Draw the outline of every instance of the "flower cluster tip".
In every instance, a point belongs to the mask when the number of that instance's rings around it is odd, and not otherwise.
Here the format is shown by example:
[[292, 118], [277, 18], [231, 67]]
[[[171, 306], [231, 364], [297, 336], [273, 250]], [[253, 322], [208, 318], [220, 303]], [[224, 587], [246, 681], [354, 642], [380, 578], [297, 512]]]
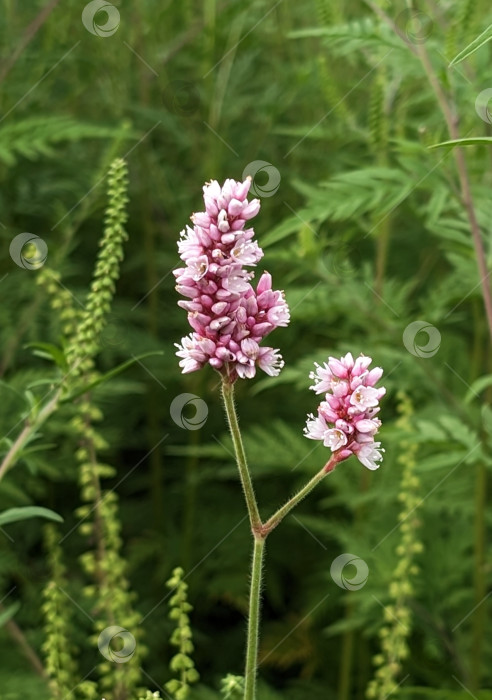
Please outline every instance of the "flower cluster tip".
[[315, 382], [310, 388], [317, 394], [325, 394], [324, 400], [319, 404], [317, 416], [309, 415], [304, 432], [307, 439], [322, 440], [325, 446], [330, 448], [337, 463], [355, 454], [361, 463], [369, 469], [378, 469], [384, 450], [374, 438], [382, 422], [376, 417], [379, 412], [379, 401], [386, 393], [385, 387], [375, 387], [384, 372], [379, 366], [369, 370], [372, 359], [361, 354], [355, 361], [350, 352], [343, 357], [339, 359], [331, 357], [322, 366], [315, 364], [316, 370], [309, 375]]

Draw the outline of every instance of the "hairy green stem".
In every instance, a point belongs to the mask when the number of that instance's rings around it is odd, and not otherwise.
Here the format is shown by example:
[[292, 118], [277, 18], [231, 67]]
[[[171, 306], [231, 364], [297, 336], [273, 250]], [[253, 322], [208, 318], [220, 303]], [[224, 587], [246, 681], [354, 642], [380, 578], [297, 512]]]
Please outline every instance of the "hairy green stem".
[[256, 682], [260, 613], [263, 562], [265, 543], [267, 536], [296, 505], [330, 472], [334, 469], [337, 463], [336, 457], [332, 457], [316, 475], [296, 494], [283, 506], [276, 511], [268, 521], [262, 523], [259, 512], [242, 440], [234, 400], [234, 384], [223, 376], [222, 387], [222, 393], [228, 422], [234, 446], [235, 454], [248, 511], [251, 528], [254, 538], [254, 546], [250, 587], [245, 677], [245, 689], [244, 700], [256, 700]]
[[265, 538], [296, 505], [308, 495], [323, 478], [335, 468], [337, 461], [333, 456], [314, 477], [283, 506], [276, 511], [262, 527], [261, 532]]
[[262, 572], [265, 542], [265, 537], [261, 536], [255, 537], [251, 577], [249, 607], [248, 628], [246, 658], [245, 683], [245, 689], [244, 700], [255, 700], [256, 694], [256, 680], [258, 649], [262, 576]]
[[259, 513], [252, 482], [247, 463], [244, 447], [242, 441], [234, 400], [234, 385], [224, 379], [222, 385], [222, 393], [229, 426], [234, 446], [237, 464], [243, 489], [245, 496], [250, 522], [253, 532], [261, 532], [262, 523]]

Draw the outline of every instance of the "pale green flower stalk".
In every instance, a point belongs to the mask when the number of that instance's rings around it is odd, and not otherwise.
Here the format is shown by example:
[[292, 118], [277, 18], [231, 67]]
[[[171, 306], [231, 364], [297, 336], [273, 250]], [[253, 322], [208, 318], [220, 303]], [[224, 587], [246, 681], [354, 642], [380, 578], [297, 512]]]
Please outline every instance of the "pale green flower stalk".
[[38, 282], [50, 295], [52, 308], [58, 312], [66, 345], [64, 374], [54, 388], [53, 393], [45, 402], [41, 401], [33, 407], [20, 432], [0, 464], [0, 481], [17, 462], [22, 451], [32, 440], [44, 424], [58, 408], [62, 399], [70, 392], [74, 382], [93, 367], [93, 359], [98, 352], [100, 335], [104, 328], [115, 290], [115, 281], [119, 275], [119, 264], [123, 256], [123, 244], [127, 237], [124, 227], [127, 217], [126, 209], [128, 176], [126, 162], [117, 158], [112, 164], [108, 176], [108, 192], [109, 202], [105, 215], [105, 226], [99, 255], [86, 307], [83, 311], [74, 310], [70, 297], [70, 293], [59, 286], [59, 274], [47, 269], [39, 273]]
[[44, 631], [45, 639], [42, 649], [44, 655], [46, 672], [50, 680], [50, 688], [55, 700], [64, 700], [75, 686], [77, 677], [77, 665], [75, 661], [75, 650], [70, 641], [72, 630], [72, 605], [64, 592], [67, 586], [66, 575], [66, 569], [63, 563], [61, 549], [58, 544], [57, 530], [52, 526], [46, 526], [45, 531], [45, 544], [50, 572], [50, 579], [43, 592], [44, 601], [42, 605], [42, 610], [44, 618]]
[[[76, 457], [80, 465], [79, 479], [83, 504], [76, 513], [81, 519], [80, 532], [95, 542], [95, 548], [82, 555], [82, 564], [93, 582], [84, 589], [92, 604], [95, 617], [95, 633], [92, 640], [97, 647], [100, 634], [108, 627], [122, 627], [135, 641], [135, 648], [130, 658], [121, 663], [105, 657], [101, 654], [99, 668], [102, 688], [107, 692], [106, 700], [130, 700], [138, 692], [141, 679], [140, 666], [146, 650], [141, 640], [140, 616], [133, 608], [134, 596], [130, 589], [123, 555], [117, 493], [102, 490], [101, 479], [115, 476], [114, 468], [100, 461], [98, 454], [109, 447], [93, 425], [102, 419], [102, 413], [92, 402], [88, 393], [76, 404], [76, 414], [70, 424], [79, 441]], [[105, 216], [105, 226], [95, 270], [85, 310], [67, 348], [67, 356], [72, 378], [89, 387], [97, 377], [94, 367], [94, 359], [100, 348], [100, 336], [105, 327], [115, 290], [115, 283], [120, 273], [120, 263], [123, 258], [123, 244], [127, 238], [125, 228], [128, 178], [126, 163], [118, 158], [112, 165], [108, 177], [108, 204]]]
[[[402, 507], [399, 515], [401, 538], [396, 550], [399, 560], [389, 587], [391, 602], [385, 609], [385, 624], [380, 631], [381, 651], [372, 659], [376, 668], [374, 679], [369, 683], [365, 696], [371, 700], [383, 700], [398, 693], [399, 678], [402, 668], [402, 663], [409, 655], [408, 639], [411, 631], [411, 609], [409, 603], [414, 593], [413, 582], [419, 571], [414, 558], [424, 549], [419, 537], [420, 520], [417, 507], [422, 503], [420, 482], [415, 470], [416, 462], [417, 445], [414, 440], [405, 437], [400, 444], [400, 455], [397, 460], [403, 467], [401, 486], [399, 497]], [[400, 392], [398, 396], [400, 402], [398, 408], [401, 416], [395, 425], [411, 436], [413, 408], [409, 398]]]
[[[76, 457], [80, 464], [80, 483], [83, 505], [77, 513], [82, 518], [81, 533], [89, 536], [94, 548], [82, 557], [85, 569], [94, 582], [84, 589], [93, 602], [92, 611], [96, 618], [94, 643], [97, 648], [100, 633], [106, 628], [114, 626], [123, 627], [136, 641], [135, 652], [124, 664], [101, 658], [99, 666], [102, 688], [107, 690], [107, 700], [132, 700], [139, 692], [140, 668], [145, 649], [140, 640], [140, 617], [133, 609], [134, 597], [129, 588], [125, 562], [121, 552], [122, 545], [117, 496], [114, 491], [102, 492], [100, 479], [114, 475], [114, 468], [100, 462], [98, 452], [108, 447], [93, 425], [103, 417], [87, 392], [75, 405], [75, 416], [70, 424], [80, 442]], [[91, 385], [97, 377], [93, 362], [100, 349], [100, 336], [104, 329], [113, 298], [123, 256], [123, 244], [126, 239], [127, 166], [121, 158], [113, 161], [108, 176], [108, 204], [105, 214], [105, 226], [92, 282], [85, 310], [74, 309], [70, 293], [61, 286], [58, 273], [48, 270], [41, 271], [38, 281], [49, 295], [51, 304], [61, 325], [65, 358], [53, 357], [64, 372], [51, 397], [42, 405], [34, 406], [22, 430], [0, 465], [0, 478], [15, 464], [22, 450], [33, 438], [47, 419], [56, 411], [61, 401], [70, 397], [71, 392]], [[47, 634], [45, 653], [55, 696], [64, 698], [76, 684], [70, 681], [75, 674], [69, 643], [69, 616], [63, 614], [65, 600], [56, 581], [65, 575], [59, 552], [55, 548], [52, 555], [53, 581], [46, 589], [45, 611]], [[94, 683], [85, 680], [77, 686], [77, 697], [93, 700], [100, 696]]]
[[99, 350], [101, 333], [104, 329], [115, 291], [115, 283], [120, 273], [120, 263], [123, 258], [123, 245], [128, 237], [124, 226], [128, 217], [126, 212], [128, 180], [127, 166], [124, 160], [118, 158], [112, 163], [108, 176], [108, 204], [105, 214], [105, 223], [103, 236], [100, 242], [100, 249], [89, 294], [82, 318], [67, 349], [67, 361], [73, 378], [79, 376], [92, 369], [92, 360]]
[[179, 676], [166, 683], [166, 688], [175, 700], [186, 700], [189, 695], [191, 685], [199, 680], [199, 675], [195, 668], [191, 655], [194, 649], [192, 638], [192, 632], [189, 615], [193, 608], [188, 601], [187, 592], [188, 586], [183, 580], [184, 570], [179, 567], [174, 569], [172, 577], [167, 582], [167, 586], [174, 591], [169, 603], [170, 609], [169, 617], [176, 622], [176, 627], [171, 637], [171, 644], [178, 648], [178, 653], [171, 659], [170, 669]]
[[134, 595], [130, 590], [125, 559], [122, 554], [121, 527], [118, 508], [118, 495], [113, 491], [102, 491], [100, 479], [115, 476], [115, 470], [110, 466], [99, 461], [97, 453], [108, 446], [92, 424], [102, 418], [101, 411], [88, 400], [84, 399], [78, 404], [79, 411], [72, 422], [72, 426], [79, 438], [80, 444], [76, 457], [80, 464], [79, 478], [82, 500], [86, 503], [78, 508], [76, 515], [81, 519], [80, 532], [94, 543], [93, 547], [80, 558], [91, 583], [85, 587], [84, 592], [90, 601], [95, 620], [92, 641], [97, 649], [100, 634], [108, 627], [115, 626], [123, 628], [135, 641], [134, 651], [130, 658], [121, 663], [106, 658], [101, 654], [98, 666], [102, 689], [107, 692], [106, 700], [130, 700], [138, 691], [141, 681], [140, 667], [146, 651], [141, 639], [140, 615], [133, 609]]
[[82, 313], [80, 309], [75, 309], [71, 292], [61, 285], [61, 276], [59, 272], [47, 267], [43, 267], [38, 273], [36, 281], [39, 286], [45, 291], [49, 298], [51, 307], [57, 320], [60, 322], [63, 339], [71, 338], [76, 332], [79, 321]]

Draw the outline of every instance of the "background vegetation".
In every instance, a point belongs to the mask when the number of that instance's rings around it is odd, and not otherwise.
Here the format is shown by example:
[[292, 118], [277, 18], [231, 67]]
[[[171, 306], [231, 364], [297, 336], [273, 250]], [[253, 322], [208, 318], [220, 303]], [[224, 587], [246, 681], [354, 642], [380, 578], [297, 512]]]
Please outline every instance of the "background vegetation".
[[[103, 373], [133, 357], [159, 350], [94, 390], [90, 408], [71, 401], [61, 405], [0, 485], [0, 510], [33, 504], [53, 509], [65, 519], [45, 550], [41, 519], [6, 525], [0, 533], [1, 697], [10, 700], [53, 697], [35, 669], [48, 635], [41, 604], [61, 542], [56, 621], [62, 619], [76, 648], [76, 682], [104, 677], [90, 619], [98, 612], [87, 595], [88, 569], [80, 560], [98, 538], [79, 529], [81, 501], [92, 499], [79, 485], [77, 414], [96, 419], [102, 458], [116, 470], [98, 473], [119, 498], [108, 516], [120, 522], [126, 573], [114, 568], [109, 597], [129, 578], [142, 651], [140, 684], [154, 691], [164, 687], [173, 650], [166, 583], [177, 565], [186, 571], [199, 684], [190, 697], [216, 699], [223, 676], [242, 673], [250, 541], [243, 502], [213, 371], [180, 376], [172, 344], [187, 332], [185, 313], [177, 308], [172, 271], [178, 261], [176, 241], [191, 212], [201, 209], [201, 185], [210, 179], [241, 178], [249, 163], [266, 160], [280, 175], [279, 189], [267, 192], [254, 228], [276, 285], [285, 288], [293, 319], [271, 339], [287, 361], [279, 378], [242, 382], [238, 394], [241, 424], [264, 516], [271, 512], [324, 463], [324, 448], [302, 437], [305, 414], [316, 406], [308, 375], [314, 361], [349, 351], [371, 355], [385, 370], [382, 440], [387, 452], [381, 470], [369, 473], [355, 459], [343, 464], [269, 539], [261, 654], [262, 698], [361, 700], [379, 667], [403, 698], [492, 698], [490, 611], [491, 560], [487, 478], [491, 463], [492, 412], [488, 404], [492, 354], [482, 293], [490, 278], [480, 274], [455, 153], [449, 148], [429, 150], [428, 146], [452, 138], [425, 57], [463, 138], [490, 136], [490, 112], [475, 108], [477, 96], [490, 87], [490, 43], [451, 69], [449, 61], [492, 22], [486, 0], [427, 3], [412, 10], [403, 3], [234, 1], [115, 3], [121, 15], [117, 31], [105, 37], [91, 33], [81, 21], [82, 3], [1, 0], [0, 237], [3, 254], [0, 266], [0, 447], [5, 455], [34, 403], [57, 372], [29, 343], [61, 344], [63, 325], [38, 277], [49, 268], [60, 275], [54, 287], [82, 314], [102, 233], [109, 165], [115, 156], [125, 157], [129, 170], [128, 240], [116, 293], [94, 370]], [[491, 144], [465, 148], [474, 206], [489, 270], [491, 265]], [[22, 231], [39, 235], [49, 247], [45, 267], [23, 270], [8, 256], [10, 241]], [[200, 430], [184, 430], [170, 416], [171, 401], [185, 391], [200, 396], [208, 406], [208, 419]], [[344, 590], [330, 576], [331, 561], [346, 551], [366, 561], [370, 574], [360, 590]], [[414, 321], [423, 321], [431, 332], [404, 336]], [[268, 171], [259, 172], [254, 185], [268, 188]]]

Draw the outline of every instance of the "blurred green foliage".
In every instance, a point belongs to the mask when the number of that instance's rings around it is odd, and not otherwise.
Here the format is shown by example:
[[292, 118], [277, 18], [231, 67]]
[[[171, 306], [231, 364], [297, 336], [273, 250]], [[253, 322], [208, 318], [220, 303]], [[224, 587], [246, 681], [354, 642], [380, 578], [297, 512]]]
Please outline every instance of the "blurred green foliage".
[[[489, 86], [491, 43], [451, 70], [448, 62], [492, 22], [490, 6], [485, 0], [427, 3], [411, 12], [404, 3], [316, 0], [302, 2], [117, 2], [120, 24], [112, 35], [96, 36], [81, 23], [84, 3], [1, 0], [0, 31], [2, 39], [0, 141], [0, 295], [0, 448], [4, 454], [19, 433], [33, 398], [44, 396], [54, 369], [28, 343], [60, 344], [63, 325], [36, 281], [40, 271], [20, 268], [9, 255], [10, 242], [21, 232], [31, 232], [47, 242], [49, 267], [56, 270], [76, 309], [83, 308], [101, 234], [108, 168], [115, 155], [127, 159], [130, 179], [129, 238], [96, 369], [102, 373], [140, 354], [163, 349], [163, 356], [146, 357], [92, 393], [105, 418], [98, 428], [108, 445], [103, 458], [117, 470], [104, 484], [119, 495], [123, 548], [148, 650], [141, 681], [154, 691], [170, 680], [172, 622], [168, 618], [166, 582], [177, 565], [186, 571], [199, 685], [190, 698], [218, 698], [221, 678], [242, 672], [250, 541], [241, 494], [213, 371], [180, 376], [172, 344], [188, 332], [185, 315], [176, 305], [172, 271], [178, 262], [176, 242], [192, 211], [201, 209], [201, 185], [211, 179], [240, 178], [250, 162], [264, 160], [280, 172], [279, 189], [265, 197], [254, 226], [276, 286], [284, 288], [293, 314], [290, 328], [277, 330], [271, 342], [282, 351], [287, 364], [279, 378], [258, 378], [237, 388], [241, 423], [263, 516], [267, 516], [325, 462], [324, 448], [302, 438], [305, 415], [317, 405], [307, 378], [313, 362], [349, 351], [371, 355], [386, 371], [381, 438], [387, 451], [382, 469], [370, 474], [353, 459], [343, 465], [269, 538], [260, 658], [261, 698], [362, 700], [371, 679], [398, 555], [402, 440], [416, 443], [416, 467], [422, 496], [416, 514], [424, 547], [410, 600], [409, 654], [398, 677], [401, 698], [489, 698], [492, 692], [490, 616], [491, 555], [487, 481], [491, 464], [492, 414], [490, 400], [491, 351], [473, 245], [451, 150], [426, 148], [449, 138], [444, 118], [413, 47], [424, 46], [459, 119], [461, 136], [491, 136], [490, 124], [474, 109], [478, 94]], [[64, 516], [62, 546], [72, 610], [73, 633], [81, 676], [92, 679], [100, 657], [88, 641], [92, 633], [83, 591], [87, 583], [79, 559], [88, 544], [77, 528], [80, 499], [70, 405], [64, 405], [44, 425], [41, 437], [0, 484], [0, 510], [37, 504]], [[5, 609], [18, 602], [1, 635], [1, 700], [42, 699], [45, 686], [12, 641], [13, 622], [39, 656], [44, 642], [40, 596], [50, 576], [38, 521], [8, 524], [0, 533], [0, 598]], [[488, 266], [492, 266], [490, 146], [467, 147], [466, 155]], [[362, 558], [370, 568], [367, 584], [355, 592], [337, 587], [330, 576], [331, 562], [344, 551]], [[208, 420], [200, 430], [186, 431], [170, 418], [171, 401], [186, 391], [207, 401]], [[410, 428], [397, 427], [396, 391], [408, 394], [415, 409]], [[427, 358], [421, 353], [429, 338], [424, 330], [403, 342], [404, 329], [418, 320], [439, 330]], [[386, 12], [408, 45], [376, 12]], [[254, 184], [268, 188], [267, 176], [259, 172]]]

